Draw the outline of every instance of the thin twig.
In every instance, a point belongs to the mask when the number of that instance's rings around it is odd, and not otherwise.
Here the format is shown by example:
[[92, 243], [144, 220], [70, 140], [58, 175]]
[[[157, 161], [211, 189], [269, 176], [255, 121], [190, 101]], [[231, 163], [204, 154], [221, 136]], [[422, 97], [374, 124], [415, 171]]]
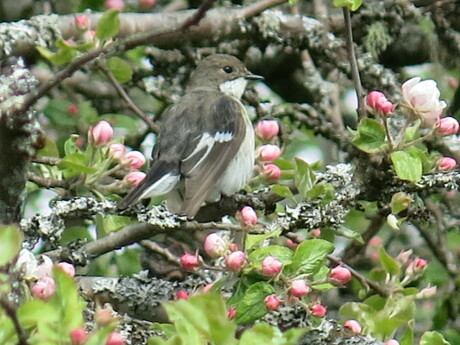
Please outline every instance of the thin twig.
[[153, 252], [160, 254], [164, 257], [169, 261], [179, 266], [180, 266], [180, 259], [175, 255], [168, 249], [163, 247], [152, 241], [148, 240], [144, 240], [140, 242], [141, 246], [142, 246]]
[[115, 88], [119, 94], [125, 101], [134, 113], [148, 125], [152, 132], [158, 133], [158, 126], [153, 122], [151, 118], [146, 115], [132, 100], [126, 92], [122, 86], [107, 67], [100, 64], [99, 68], [100, 68]]
[[53, 166], [59, 164], [62, 160], [62, 159], [57, 157], [43, 156], [36, 156], [32, 158], [32, 162], [37, 163], [49, 165]]
[[48, 188], [58, 187], [59, 188], [69, 188], [70, 185], [67, 181], [50, 178], [46, 178], [38, 176], [28, 171], [27, 175], [27, 179], [41, 187]]
[[3, 308], [8, 316], [12, 321], [16, 330], [16, 332], [18, 336], [18, 345], [29, 345], [28, 340], [28, 336], [19, 321], [17, 315], [16, 310], [12, 304], [5, 297], [1, 297], [3, 298], [0, 298], [0, 304]]
[[358, 102], [358, 108], [357, 110], [359, 119], [365, 118], [366, 111], [364, 101], [364, 92], [361, 83], [357, 62], [354, 47], [352, 31], [351, 18], [350, 11], [347, 7], [343, 7], [343, 12], [346, 30], [346, 44], [347, 48], [348, 58], [350, 62], [350, 67], [353, 80], [357, 96]]

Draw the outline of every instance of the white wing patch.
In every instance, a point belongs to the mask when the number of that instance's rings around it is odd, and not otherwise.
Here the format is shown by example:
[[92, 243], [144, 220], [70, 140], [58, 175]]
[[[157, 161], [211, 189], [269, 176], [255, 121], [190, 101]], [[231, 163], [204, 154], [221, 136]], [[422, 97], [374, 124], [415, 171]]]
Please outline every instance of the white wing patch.
[[180, 175], [176, 174], [166, 174], [153, 184], [146, 189], [141, 195], [139, 199], [149, 198], [166, 194], [173, 189], [180, 179]]
[[208, 156], [215, 143], [222, 143], [231, 141], [234, 138], [233, 133], [229, 132], [218, 132], [212, 136], [210, 133], [204, 133], [199, 141], [197, 145], [191, 154], [182, 161], [185, 162], [193, 157], [205, 148], [205, 151], [195, 165], [190, 170], [188, 173], [192, 173], [194, 169], [198, 167]]

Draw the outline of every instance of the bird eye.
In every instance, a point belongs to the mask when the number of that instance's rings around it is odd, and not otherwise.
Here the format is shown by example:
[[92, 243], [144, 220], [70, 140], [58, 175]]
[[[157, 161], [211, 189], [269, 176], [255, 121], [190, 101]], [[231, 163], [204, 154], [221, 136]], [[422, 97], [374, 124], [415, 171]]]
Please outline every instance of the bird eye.
[[229, 74], [233, 72], [233, 68], [230, 66], [227, 66], [223, 67], [224, 72], [228, 74]]

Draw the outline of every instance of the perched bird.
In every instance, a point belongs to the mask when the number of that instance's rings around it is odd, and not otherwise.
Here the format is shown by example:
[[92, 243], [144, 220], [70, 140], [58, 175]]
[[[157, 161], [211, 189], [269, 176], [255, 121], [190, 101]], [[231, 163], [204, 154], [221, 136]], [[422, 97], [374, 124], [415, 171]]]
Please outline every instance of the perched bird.
[[152, 163], [146, 178], [126, 195], [119, 203], [118, 208], [124, 209], [144, 198], [163, 195], [172, 191], [181, 194], [178, 209], [170, 210], [193, 218], [205, 200], [212, 201], [218, 200], [221, 195], [232, 195], [241, 189], [251, 176], [254, 163], [254, 131], [246, 110], [240, 100], [249, 80], [262, 80], [260, 76], [251, 74], [240, 60], [231, 55], [217, 54], [205, 58], [200, 62], [191, 76], [185, 93], [179, 101], [166, 110], [159, 128], [159, 136], [152, 155]]

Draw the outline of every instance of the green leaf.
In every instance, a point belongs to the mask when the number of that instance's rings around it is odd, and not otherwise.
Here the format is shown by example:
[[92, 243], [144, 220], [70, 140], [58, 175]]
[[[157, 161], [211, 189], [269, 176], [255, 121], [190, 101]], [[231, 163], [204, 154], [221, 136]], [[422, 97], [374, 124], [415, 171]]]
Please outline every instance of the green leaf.
[[406, 329], [400, 340], [400, 345], [413, 345], [414, 335], [413, 329], [414, 325], [414, 320], [410, 320], [407, 325]]
[[0, 267], [5, 265], [15, 258], [21, 248], [22, 240], [21, 232], [18, 227], [11, 225], [4, 226], [0, 226]]
[[352, 142], [358, 149], [367, 153], [375, 153], [384, 151], [386, 149], [387, 145], [385, 138], [386, 138], [386, 134], [383, 125], [377, 121], [373, 119], [366, 118], [359, 123], [357, 131], [355, 132], [355, 136]]
[[315, 178], [316, 178], [311, 168], [308, 163], [299, 158], [295, 158], [296, 163], [294, 180], [295, 184], [298, 189], [301, 196], [306, 198], [307, 192], [311, 190], [314, 184]]
[[267, 311], [264, 300], [267, 296], [272, 294], [275, 292], [274, 288], [270, 284], [263, 282], [257, 282], [248, 288], [243, 298], [237, 307], [236, 322], [240, 324], [248, 323], [256, 320], [263, 316]]
[[450, 343], [446, 340], [445, 339], [441, 333], [434, 331], [430, 332], [425, 332], [422, 336], [420, 341], [420, 345], [450, 345]]
[[75, 176], [81, 173], [91, 174], [97, 172], [97, 168], [90, 167], [86, 165], [86, 159], [84, 153], [74, 153], [66, 156], [58, 165], [59, 168], [62, 169], [65, 177], [68, 178]]
[[107, 65], [109, 69], [117, 80], [121, 83], [124, 83], [131, 80], [133, 72], [129, 64], [124, 60], [118, 57], [111, 57], [108, 61]]
[[381, 263], [383, 267], [390, 275], [394, 276], [398, 276], [400, 273], [400, 267], [399, 263], [395, 260], [387, 253], [383, 247], [382, 246], [379, 250], [379, 258]]
[[64, 146], [64, 152], [66, 156], [81, 152], [79, 148], [76, 144], [76, 142], [79, 138], [79, 136], [77, 135], [71, 135], [70, 138], [65, 141]]
[[422, 161], [420, 158], [420, 156], [409, 151], [396, 151], [392, 152], [390, 156], [393, 163], [394, 168], [397, 175], [401, 180], [406, 180], [411, 182], [416, 183], [421, 180], [422, 174]]
[[103, 218], [103, 229], [106, 234], [117, 231], [126, 226], [132, 223], [131, 217], [115, 215], [105, 215]]
[[112, 9], [105, 12], [99, 21], [96, 30], [96, 37], [102, 40], [113, 38], [118, 32], [120, 27], [120, 20], [118, 16], [120, 12], [119, 10], [114, 10]]
[[412, 201], [413, 201], [410, 195], [407, 194], [403, 192], [399, 192], [394, 194], [393, 195], [390, 204], [392, 214], [397, 214], [407, 209]]
[[49, 61], [55, 65], [61, 65], [69, 62], [73, 60], [77, 55], [77, 51], [68, 46], [64, 44], [59, 43], [63, 41], [59, 38], [56, 43], [56, 46], [61, 46], [56, 53], [54, 53], [45, 47], [41, 46], [37, 46], [36, 48], [42, 56], [49, 60]]
[[280, 196], [287, 199], [289, 198], [293, 198], [294, 195], [293, 194], [289, 188], [289, 187], [285, 185], [281, 185], [277, 184], [278, 185], [273, 185], [269, 188], [271, 188], [271, 191]]
[[264, 241], [271, 238], [276, 238], [280, 236], [281, 232], [281, 230], [274, 230], [276, 231], [272, 231], [265, 234], [260, 234], [254, 235], [248, 234], [246, 237], [245, 246], [246, 250], [250, 250], [251, 249], [255, 246]]
[[333, 2], [334, 6], [339, 7], [346, 7], [350, 9], [352, 11], [356, 11], [362, 4], [362, 0], [334, 0]]
[[293, 252], [288, 248], [283, 246], [275, 245], [271, 245], [265, 247], [259, 248], [255, 250], [249, 254], [249, 259], [254, 266], [255, 267], [261, 267], [261, 263], [263, 259], [267, 256], [273, 256], [277, 258], [281, 262], [285, 265], [292, 263]]
[[297, 247], [290, 265], [285, 266], [283, 273], [288, 275], [309, 274], [316, 273], [322, 266], [328, 254], [332, 253], [334, 249], [334, 245], [326, 240], [318, 239], [312, 239], [303, 242]]
[[32, 299], [26, 303], [21, 306], [18, 310], [18, 317], [21, 323], [21, 325], [27, 329], [35, 328], [46, 324], [51, 325], [54, 323], [59, 322], [61, 316], [56, 311], [51, 304], [45, 302], [37, 299]]

